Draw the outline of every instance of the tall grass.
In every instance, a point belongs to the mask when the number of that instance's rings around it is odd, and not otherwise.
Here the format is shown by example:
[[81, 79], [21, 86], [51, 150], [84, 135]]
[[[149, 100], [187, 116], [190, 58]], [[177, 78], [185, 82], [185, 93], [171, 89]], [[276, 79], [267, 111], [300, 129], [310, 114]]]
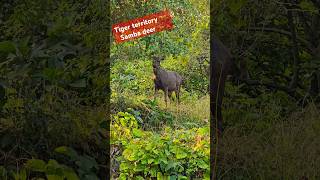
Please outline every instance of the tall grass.
[[[228, 127], [225, 132], [220, 142], [219, 148], [218, 177], [220, 179], [299, 179], [306, 177], [309, 179], [320, 179], [320, 110], [314, 104], [310, 104], [309, 106], [303, 109], [299, 109], [295, 112], [290, 113], [288, 116], [274, 119], [274, 121], [269, 121], [267, 126], [261, 129], [258, 124], [264, 122], [259, 122], [259, 118], [254, 124], [254, 126], [246, 124], [245, 120], [242, 125], [238, 120], [238, 125]], [[232, 118], [242, 118], [240, 116]]]

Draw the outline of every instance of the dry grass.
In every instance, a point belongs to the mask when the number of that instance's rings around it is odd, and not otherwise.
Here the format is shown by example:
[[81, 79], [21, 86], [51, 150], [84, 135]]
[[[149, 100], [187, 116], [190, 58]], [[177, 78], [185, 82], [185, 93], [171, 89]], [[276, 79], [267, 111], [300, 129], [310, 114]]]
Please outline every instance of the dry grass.
[[175, 123], [178, 127], [181, 123], [182, 127], [184, 123], [195, 124], [195, 126], [205, 125], [205, 124], [209, 125], [210, 117], [210, 99], [209, 94], [198, 99], [192, 100], [183, 100], [178, 106], [176, 102], [176, 101], [168, 103], [167, 109], [165, 105], [164, 98], [162, 97], [158, 97], [159, 106], [167, 111], [172, 113], [176, 117], [176, 121]]
[[305, 177], [309, 179], [320, 179], [320, 110], [313, 105], [309, 105], [307, 108], [303, 109], [298, 112], [294, 113], [286, 119], [282, 120], [275, 120], [269, 127], [262, 131], [258, 131], [254, 129], [244, 133], [242, 128], [236, 127], [226, 129], [225, 133], [220, 142], [219, 153], [218, 175], [219, 179], [298, 179]]

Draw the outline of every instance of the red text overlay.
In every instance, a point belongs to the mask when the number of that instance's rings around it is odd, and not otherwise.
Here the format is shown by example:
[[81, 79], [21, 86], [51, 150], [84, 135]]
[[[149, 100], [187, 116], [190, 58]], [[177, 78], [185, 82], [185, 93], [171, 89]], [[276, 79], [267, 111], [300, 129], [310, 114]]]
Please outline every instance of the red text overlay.
[[173, 28], [172, 17], [169, 10], [165, 10], [160, 12], [131, 20], [126, 22], [115, 24], [112, 27], [112, 31], [115, 39], [117, 43], [119, 43], [146, 36], [149, 35], [165, 30], [168, 30]]

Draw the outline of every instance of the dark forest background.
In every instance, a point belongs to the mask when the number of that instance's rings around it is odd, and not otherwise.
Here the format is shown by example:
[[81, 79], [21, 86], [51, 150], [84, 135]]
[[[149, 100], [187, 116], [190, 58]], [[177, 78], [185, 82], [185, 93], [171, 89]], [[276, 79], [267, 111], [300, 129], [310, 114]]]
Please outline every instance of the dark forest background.
[[320, 141], [319, 136], [320, 120], [319, 116], [320, 54], [320, 2], [313, 0], [258, 0], [214, 0], [212, 6], [211, 16], [212, 20], [211, 32], [229, 47], [242, 76], [237, 79], [230, 77], [226, 87], [224, 103], [223, 108], [225, 131], [220, 141], [217, 170], [217, 178], [222, 179], [320, 179], [319, 164]]
[[108, 146], [107, 135], [107, 123], [109, 99], [109, 74], [107, 57], [109, 56], [110, 28], [109, 6], [108, 1], [96, 1], [82, 0], [78, 1], [58, 0], [33, 0], [29, 1], [19, 0], [2, 0], [0, 4], [0, 179], [89, 179], [106, 179], [107, 173]]

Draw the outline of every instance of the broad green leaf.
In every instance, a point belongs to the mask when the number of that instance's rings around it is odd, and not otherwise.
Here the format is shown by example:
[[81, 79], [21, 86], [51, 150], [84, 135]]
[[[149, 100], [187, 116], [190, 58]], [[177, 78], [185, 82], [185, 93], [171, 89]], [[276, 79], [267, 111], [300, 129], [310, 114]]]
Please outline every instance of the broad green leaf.
[[165, 168], [166, 173], [169, 169], [174, 168], [175, 168], [176, 164], [175, 162], [171, 161], [170, 160]]
[[33, 171], [41, 172], [45, 172], [46, 164], [43, 160], [35, 159], [29, 159], [25, 165], [25, 167]]
[[57, 148], [56, 147], [55, 152], [63, 154], [68, 156], [72, 158], [72, 160], [76, 160], [78, 159], [78, 155], [76, 151], [71, 148], [64, 146], [62, 146]]
[[123, 152], [123, 154], [124, 158], [125, 158], [130, 161], [132, 161], [136, 160], [136, 159], [133, 154], [133, 151], [130, 149], [125, 149]]
[[75, 172], [74, 173], [73, 169], [69, 168], [65, 168], [67, 169], [64, 169], [64, 176], [65, 176], [67, 180], [79, 180], [79, 178]]
[[187, 177], [182, 175], [178, 175], [178, 180], [187, 180], [189, 178]]
[[151, 158], [152, 159], [148, 159], [148, 164], [150, 164], [155, 160]]
[[182, 159], [187, 157], [187, 153], [186, 153], [181, 150], [182, 151], [178, 151], [176, 155], [177, 160], [178, 159]]
[[120, 165], [120, 169], [121, 171], [125, 171], [130, 168], [128, 167], [127, 163], [121, 163]]
[[142, 131], [139, 129], [135, 128], [132, 130], [134, 137], [139, 138], [143, 136], [143, 131]]
[[206, 163], [202, 160], [198, 160], [197, 165], [198, 163], [198, 166], [202, 169], [209, 169], [209, 164]]
[[48, 164], [46, 166], [46, 173], [48, 174], [52, 174], [56, 175], [63, 176], [63, 167], [55, 160], [50, 159], [48, 162]]
[[94, 158], [90, 157], [85, 155], [86, 156], [80, 156], [78, 161], [76, 161], [76, 163], [79, 167], [80, 168], [87, 171], [91, 171], [92, 168], [98, 169], [98, 165]]
[[145, 179], [141, 176], [137, 176], [136, 179], [137, 180], [143, 180]]
[[170, 178], [170, 180], [177, 180], [177, 176], [175, 175], [171, 175]]

